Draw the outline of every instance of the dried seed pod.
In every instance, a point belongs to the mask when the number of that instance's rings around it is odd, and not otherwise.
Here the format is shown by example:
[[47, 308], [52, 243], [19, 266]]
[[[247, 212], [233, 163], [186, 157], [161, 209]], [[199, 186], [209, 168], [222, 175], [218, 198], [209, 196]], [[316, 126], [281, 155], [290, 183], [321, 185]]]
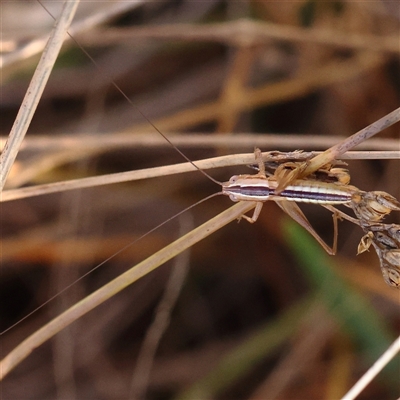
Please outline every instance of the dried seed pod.
[[388, 249], [396, 249], [398, 246], [395, 240], [394, 240], [386, 234], [382, 232], [378, 232], [375, 236], [376, 239], [378, 243], [379, 243], [383, 246]]
[[368, 251], [372, 243], [373, 235], [373, 233], [372, 232], [368, 232], [367, 234], [362, 237], [358, 246], [357, 252], [357, 256], [358, 255], [366, 251]]
[[388, 267], [381, 267], [383, 277], [386, 283], [391, 286], [398, 288], [400, 288], [400, 271], [394, 268]]
[[400, 248], [400, 225], [394, 224], [381, 224], [383, 223], [369, 224], [362, 221], [361, 225], [363, 229], [371, 238], [382, 250], [387, 249], [396, 249]]
[[387, 230], [390, 236], [391, 237], [395, 240], [400, 244], [400, 226], [395, 224], [392, 224]]
[[400, 289], [400, 225], [394, 224], [370, 223], [365, 221], [361, 221], [360, 225], [366, 234], [362, 238], [358, 247], [358, 254], [368, 250], [371, 245], [373, 245], [379, 259], [381, 269], [385, 282], [389, 285]]
[[374, 191], [376, 192], [372, 192], [376, 197], [377, 202], [383, 206], [391, 210], [395, 210], [399, 211], [400, 209], [400, 202], [393, 196], [385, 192], [379, 191]]
[[382, 204], [378, 201], [374, 200], [370, 200], [368, 203], [368, 205], [369, 209], [373, 211], [374, 213], [383, 215], [383, 216], [390, 212], [391, 211], [390, 208], [387, 207]]
[[375, 242], [373, 242], [374, 247], [377, 253], [380, 263], [381, 271], [384, 279], [387, 284], [393, 287], [400, 288], [400, 249], [384, 250], [380, 250], [377, 246]]
[[394, 197], [387, 193], [378, 191], [372, 192], [362, 192], [360, 191], [354, 195], [350, 206], [358, 218], [362, 221], [369, 223], [379, 222], [382, 219], [393, 210], [400, 210], [400, 203]]
[[396, 267], [400, 269], [400, 249], [394, 249], [386, 251], [385, 251], [383, 255], [384, 258], [391, 266]]

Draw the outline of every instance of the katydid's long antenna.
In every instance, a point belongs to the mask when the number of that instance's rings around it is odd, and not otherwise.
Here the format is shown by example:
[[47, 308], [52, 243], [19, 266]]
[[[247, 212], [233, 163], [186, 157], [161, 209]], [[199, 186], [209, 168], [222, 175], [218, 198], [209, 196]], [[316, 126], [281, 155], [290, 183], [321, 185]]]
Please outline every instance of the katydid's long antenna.
[[[66, 291], [74, 285], [115, 257], [123, 252], [131, 246], [185, 212], [206, 201], [216, 196], [223, 194], [222, 192], [217, 192], [193, 204], [164, 221], [153, 228], [133, 241], [129, 243], [112, 255], [88, 271], [80, 277], [68, 285], [32, 311], [26, 315], [21, 319], [0, 333], [1, 336], [6, 333], [25, 320]], [[158, 133], [190, 163], [198, 170], [210, 179], [219, 185], [222, 185], [222, 183], [213, 178], [202, 170], [196, 165], [180, 150], [156, 127], [128, 97], [118, 85], [112, 80], [113, 85], [122, 95], [143, 117]], [[92, 62], [101, 73], [103, 72], [95, 61], [85, 49], [67, 32], [70, 37]], [[40, 0], [37, 0], [49, 15], [54, 19], [54, 17], [45, 7]]]
[[[196, 169], [209, 179], [220, 186], [223, 184], [217, 180], [207, 173], [201, 169], [181, 151], [178, 147], [174, 145], [172, 141], [156, 127], [154, 123], [143, 113], [125, 93], [113, 79], [110, 79], [110, 82], [114, 87], [129, 103], [155, 130], [158, 133], [188, 162]], [[90, 60], [100, 72], [102, 74], [107, 77], [107, 76], [94, 59], [82, 45], [67, 31], [68, 35], [81, 50]], [[51, 13], [40, 0], [37, 0], [38, 2], [51, 17], [55, 20], [55, 17]]]
[[159, 224], [138, 238], [133, 241], [129, 243], [100, 263], [88, 271], [80, 277], [68, 285], [60, 291], [51, 297], [42, 304], [26, 315], [17, 322], [12, 325], [0, 333], [0, 337], [1, 336], [15, 327], [32, 315], [40, 309], [52, 301], [70, 288], [77, 283], [109, 261], [136, 243], [163, 226], [167, 223], [181, 215], [189, 210], [202, 203], [210, 199], [219, 195], [224, 194], [221, 192], [217, 192], [187, 207], [181, 211]]

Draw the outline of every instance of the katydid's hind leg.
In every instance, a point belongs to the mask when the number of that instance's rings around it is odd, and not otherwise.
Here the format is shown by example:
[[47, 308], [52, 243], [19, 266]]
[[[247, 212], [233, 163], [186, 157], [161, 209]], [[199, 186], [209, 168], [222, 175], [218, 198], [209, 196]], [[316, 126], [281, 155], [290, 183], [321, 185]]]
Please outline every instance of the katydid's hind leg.
[[[259, 170], [258, 175], [262, 175], [262, 176], [266, 177], [265, 165], [262, 157], [262, 153], [260, 149], [259, 148], [255, 148], [254, 153], [256, 162], [258, 163]], [[262, 206], [261, 207], [262, 209]], [[254, 218], [254, 215], [253, 216]]]
[[335, 249], [333, 249], [325, 243], [325, 242], [318, 234], [314, 229], [304, 214], [299, 207], [295, 202], [291, 202], [284, 200], [286, 201], [277, 201], [276, 204], [295, 221], [310, 233], [318, 242], [328, 254], [333, 255], [335, 254]]
[[337, 249], [338, 229], [338, 220], [341, 219], [340, 215], [334, 210], [332, 215], [333, 223], [333, 241], [332, 248], [330, 247], [325, 243], [325, 246], [322, 246], [329, 255], [334, 255], [337, 253]]
[[253, 223], [256, 222], [259, 216], [263, 206], [263, 203], [261, 202], [257, 202], [256, 206], [253, 213], [252, 217], [249, 217], [245, 215], [242, 215], [239, 219], [243, 218], [249, 222], [249, 223]]
[[335, 211], [332, 215], [333, 220], [334, 234], [333, 240], [332, 255], [335, 255], [337, 251], [337, 247], [338, 229], [338, 220], [340, 217]]

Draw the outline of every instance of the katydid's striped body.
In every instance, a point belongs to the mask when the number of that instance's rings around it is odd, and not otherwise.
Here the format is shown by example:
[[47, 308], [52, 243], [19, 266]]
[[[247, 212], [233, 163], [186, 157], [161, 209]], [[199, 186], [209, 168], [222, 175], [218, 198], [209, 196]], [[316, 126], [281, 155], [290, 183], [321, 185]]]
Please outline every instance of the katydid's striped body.
[[352, 186], [340, 185], [312, 180], [296, 180], [286, 187], [280, 192], [276, 194], [276, 189], [278, 185], [276, 179], [257, 174], [258, 175], [238, 175], [232, 176], [230, 180], [222, 184], [222, 193], [229, 196], [232, 201], [256, 201], [263, 202], [271, 200], [277, 201], [284, 200], [296, 202], [301, 202], [317, 204], [328, 204], [333, 205], [350, 203], [354, 194], [358, 192], [358, 189]]

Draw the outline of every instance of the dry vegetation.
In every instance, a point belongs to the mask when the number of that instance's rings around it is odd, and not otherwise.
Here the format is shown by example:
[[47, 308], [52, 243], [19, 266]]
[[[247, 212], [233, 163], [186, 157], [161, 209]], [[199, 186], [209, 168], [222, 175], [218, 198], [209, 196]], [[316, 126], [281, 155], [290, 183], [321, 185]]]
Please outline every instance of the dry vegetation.
[[[96, 67], [71, 40], [66, 43], [56, 64], [6, 186], [3, 199], [18, 188], [184, 162], [181, 157], [142, 116], [141, 112], [193, 160], [253, 151], [255, 145], [265, 150], [323, 150], [397, 108], [400, 100], [400, 5], [396, 2], [313, 2], [226, 2], [210, 0], [206, 2], [151, 2], [147, 4], [82, 3], [71, 32], [97, 62]], [[179, 398], [262, 399], [336, 399], [342, 396], [400, 332], [400, 293], [384, 283], [374, 251], [355, 256], [362, 231], [348, 222], [340, 223], [338, 256], [324, 256], [314, 241], [290, 224], [275, 203], [266, 203], [257, 224], [232, 223], [190, 249], [190, 253], [153, 271], [71, 325], [36, 350], [2, 381], [3, 398], [117, 399], [126, 398], [166, 399]], [[134, 181], [79, 189], [1, 202], [2, 253], [0, 299], [1, 331], [7, 328], [102, 261], [161, 222], [220, 188], [197, 172]], [[1, 337], [2, 358], [34, 331], [73, 304], [189, 230], [230, 206], [229, 199], [217, 197], [198, 206], [132, 245]], [[6, 139], [42, 49], [39, 38], [47, 38], [54, 21], [37, 2], [1, 4], [6, 21], [2, 33], [3, 64], [1, 98], [1, 134]], [[348, 161], [353, 184], [364, 191], [382, 190], [400, 199], [400, 160], [383, 159]], [[361, 394], [360, 399], [390, 399], [399, 397], [399, 357]], [[332, 217], [323, 207], [311, 206], [302, 208], [315, 228], [329, 244], [332, 240]], [[359, 147], [371, 150], [399, 150], [399, 123]], [[208, 171], [220, 181], [249, 169], [239, 166]], [[113, 79], [132, 100], [136, 109], [110, 84]], [[386, 222], [400, 223], [395, 212]]]

